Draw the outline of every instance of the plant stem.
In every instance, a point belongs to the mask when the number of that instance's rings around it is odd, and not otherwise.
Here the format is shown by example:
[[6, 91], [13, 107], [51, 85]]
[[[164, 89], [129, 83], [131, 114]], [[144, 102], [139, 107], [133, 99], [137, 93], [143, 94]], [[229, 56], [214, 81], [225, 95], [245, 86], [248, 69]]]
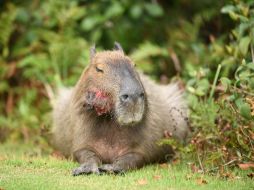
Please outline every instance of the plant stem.
[[252, 62], [254, 65], [254, 55], [253, 44], [254, 46], [253, 42], [253, 38], [254, 34], [253, 29], [251, 33], [250, 31], [251, 42], [250, 43], [251, 54], [252, 58]]
[[252, 59], [252, 63], [254, 63], [254, 54], [253, 45], [251, 43], [251, 51]]
[[216, 72], [212, 87], [209, 98], [209, 100], [211, 100], [214, 94], [215, 89], [217, 81], [218, 81], [218, 79], [221, 69], [221, 64], [219, 64]]

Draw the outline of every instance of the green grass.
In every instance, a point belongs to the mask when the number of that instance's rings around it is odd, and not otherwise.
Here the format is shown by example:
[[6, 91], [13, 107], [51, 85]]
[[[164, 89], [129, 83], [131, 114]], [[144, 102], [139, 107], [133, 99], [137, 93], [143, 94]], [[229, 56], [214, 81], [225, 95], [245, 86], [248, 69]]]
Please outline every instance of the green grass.
[[[140, 170], [129, 172], [122, 176], [108, 175], [96, 176], [96, 175], [72, 177], [71, 174], [71, 170], [78, 165], [78, 164], [71, 161], [58, 159], [42, 152], [39, 147], [35, 147], [30, 145], [14, 144], [5, 144], [0, 146], [0, 189], [8, 190], [15, 189], [48, 189], [60, 190], [87, 189], [157, 189], [165, 189], [174, 190], [178, 189], [182, 190], [199, 189], [210, 189], [217, 190], [225, 189], [236, 190], [245, 189], [243, 190], [253, 189], [254, 183], [247, 175], [250, 171], [233, 170], [233, 175], [241, 177], [238, 179], [222, 179], [218, 177], [199, 174], [193, 174], [186, 164], [167, 165], [169, 167], [162, 167], [159, 165], [148, 166]], [[198, 178], [204, 178], [207, 182], [207, 184], [198, 184]]]

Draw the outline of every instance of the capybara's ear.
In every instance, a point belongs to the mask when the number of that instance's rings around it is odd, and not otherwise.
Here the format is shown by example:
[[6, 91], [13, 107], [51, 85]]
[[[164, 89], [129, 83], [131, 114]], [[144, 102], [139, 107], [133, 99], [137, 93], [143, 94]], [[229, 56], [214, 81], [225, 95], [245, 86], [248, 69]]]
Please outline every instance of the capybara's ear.
[[96, 53], [96, 49], [95, 44], [90, 48], [90, 63], [92, 63], [92, 61]]
[[123, 53], [124, 53], [123, 49], [120, 44], [121, 43], [115, 42], [114, 45], [114, 50], [121, 51]]

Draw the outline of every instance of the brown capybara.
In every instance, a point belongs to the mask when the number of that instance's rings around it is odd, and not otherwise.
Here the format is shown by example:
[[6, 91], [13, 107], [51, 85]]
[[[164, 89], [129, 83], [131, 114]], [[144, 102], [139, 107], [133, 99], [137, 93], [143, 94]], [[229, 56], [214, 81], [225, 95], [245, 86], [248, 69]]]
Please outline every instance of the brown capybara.
[[59, 90], [59, 96], [55, 103], [53, 111], [53, 119], [54, 123], [53, 132], [53, 140], [55, 147], [61, 151], [65, 156], [71, 156], [81, 164], [79, 167], [73, 170], [73, 175], [108, 172], [117, 173], [132, 169], [139, 168], [146, 164], [166, 161], [173, 153], [173, 149], [168, 145], [158, 145], [161, 139], [165, 137], [165, 132], [182, 141], [186, 141], [189, 134], [189, 129], [187, 119], [187, 106], [183, 98], [183, 92], [179, 88], [177, 84], [161, 85], [156, 84], [146, 76], [136, 71], [134, 64], [130, 58], [124, 54], [120, 44], [116, 43], [113, 51], [104, 51], [96, 53], [94, 46], [90, 51], [90, 64], [84, 71], [74, 88]]

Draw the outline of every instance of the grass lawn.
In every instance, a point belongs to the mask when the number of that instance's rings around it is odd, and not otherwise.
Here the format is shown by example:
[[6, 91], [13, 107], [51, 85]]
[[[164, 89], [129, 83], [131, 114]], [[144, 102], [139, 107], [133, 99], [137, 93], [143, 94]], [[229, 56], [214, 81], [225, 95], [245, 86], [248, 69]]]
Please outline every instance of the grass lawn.
[[219, 190], [224, 189], [237, 190], [254, 190], [254, 180], [246, 176], [250, 171], [233, 170], [233, 174], [238, 177], [234, 179], [222, 179], [218, 177], [199, 174], [193, 174], [186, 164], [166, 165], [156, 165], [148, 166], [140, 170], [127, 173], [123, 176], [106, 175], [98, 176], [94, 175], [73, 177], [71, 175], [71, 170], [78, 165], [72, 161], [64, 160], [46, 154], [42, 154], [40, 148], [29, 145], [15, 144], [2, 144], [0, 147], [0, 190], [18, 190], [27, 189], [31, 190], [44, 189], [48, 190], [51, 189], [71, 190], [78, 189], [129, 189], [162, 189], [175, 190], [206, 189]]

